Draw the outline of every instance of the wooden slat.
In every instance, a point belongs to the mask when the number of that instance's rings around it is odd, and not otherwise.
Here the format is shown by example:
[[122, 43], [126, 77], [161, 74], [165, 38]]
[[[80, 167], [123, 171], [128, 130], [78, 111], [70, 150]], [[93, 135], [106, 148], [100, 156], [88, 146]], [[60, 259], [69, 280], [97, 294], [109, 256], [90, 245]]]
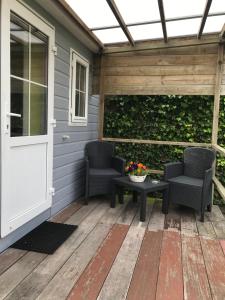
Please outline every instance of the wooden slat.
[[[60, 299], [58, 300], [64, 299], [67, 297], [70, 291], [94, 255], [95, 255], [98, 248], [105, 238], [111, 228], [112, 224], [114, 224], [120, 215], [121, 213], [121, 207], [119, 206], [114, 209], [108, 209], [107, 211], [99, 221], [99, 222], [93, 230], [75, 251], [44, 289], [39, 296], [39, 299]], [[124, 205], [122, 208], [125, 209]], [[114, 210], [114, 213], [111, 211]]]
[[221, 86], [222, 77], [223, 65], [224, 47], [223, 43], [219, 44], [218, 49], [217, 66], [215, 79], [214, 94], [214, 106], [213, 117], [212, 136], [212, 144], [217, 144], [218, 134], [219, 115], [220, 107]]
[[170, 145], [187, 147], [190, 146], [208, 147], [212, 144], [204, 143], [185, 142], [166, 141], [147, 140], [137, 139], [131, 139], [117, 138], [105, 137], [101, 140], [114, 142], [129, 143], [146, 144], [165, 145]]
[[196, 222], [195, 216], [193, 210], [189, 208], [185, 207], [183, 207], [181, 213], [181, 233], [184, 235], [193, 236], [197, 235], [198, 232]]
[[182, 259], [183, 267], [184, 289], [184, 300], [196, 300], [201, 299], [208, 300], [212, 299], [207, 275], [201, 248], [201, 245], [198, 237], [196, 236], [193, 237], [182, 235]]
[[225, 257], [223, 252], [219, 241], [218, 240], [214, 240], [202, 238], [200, 238], [201, 242], [204, 259], [206, 267], [210, 285], [212, 291], [213, 299], [219, 300], [220, 299], [225, 299]]
[[215, 232], [218, 239], [225, 239], [225, 221], [219, 221], [215, 222], [212, 222], [212, 226], [213, 226]]
[[170, 207], [168, 214], [165, 216], [165, 220], [164, 227], [166, 230], [176, 230], [181, 231], [181, 215], [177, 207]]
[[122, 67], [114, 66], [105, 68], [104, 73], [105, 71], [105, 76], [131, 76], [135, 74], [135, 76], [163, 76], [194, 75], [215, 75], [216, 71], [216, 69], [214, 65], [186, 65], [188, 66], [179, 65], [175, 66], [173, 65], [171, 66], [150, 66], [152, 67], [146, 66], [129, 66], [121, 68]]
[[0, 275], [2, 274], [10, 267], [15, 263], [28, 252], [26, 251], [18, 249], [10, 248], [6, 250], [2, 253], [0, 255]]
[[129, 227], [128, 225], [120, 225], [116, 224], [111, 230], [105, 240], [100, 247], [96, 255], [92, 260], [79, 279], [71, 291], [70, 295], [67, 300], [80, 300], [84, 299], [87, 300], [96, 299], [107, 276], [118, 252], [121, 246], [128, 231]]
[[218, 145], [213, 144], [212, 147], [216, 150], [221, 154], [224, 156], [225, 156], [225, 149], [222, 147]]
[[[10, 299], [19, 299], [23, 298], [32, 299], [36, 299], [49, 282], [59, 270], [72, 254], [79, 246], [93, 229], [96, 225], [100, 218], [101, 218], [108, 208], [108, 204], [104, 203], [98, 206], [94, 203], [90, 202], [88, 206], [84, 206], [75, 213], [70, 219], [70, 224], [80, 224], [77, 230], [58, 248], [54, 254], [47, 256], [37, 268], [19, 284], [10, 296]], [[73, 223], [71, 221], [73, 219]]]
[[[170, 94], [177, 95], [212, 95], [214, 94], [214, 90], [213, 85], [181, 85], [167, 86], [159, 85], [157, 86], [153, 85], [146, 88], [145, 86], [128, 86], [125, 85], [121, 86], [116, 86], [118, 87], [108, 86], [104, 91], [106, 96], [107, 95], [172, 95]], [[223, 94], [225, 94], [225, 85], [224, 88]]]
[[78, 210], [82, 207], [82, 206], [81, 202], [74, 202], [68, 206], [56, 215], [51, 218], [51, 221], [54, 222], [63, 223], [68, 219]]
[[220, 240], [220, 243], [224, 254], [225, 256], [225, 240]]
[[159, 264], [161, 250], [162, 238], [162, 231], [155, 232], [147, 231], [145, 234], [141, 247], [139, 255], [134, 271], [132, 279], [127, 296], [127, 300], [134, 300], [138, 299], [147, 300], [155, 300], [155, 298], [157, 283]]
[[160, 261], [158, 281], [156, 296], [157, 300], [163, 299], [161, 300], [183, 300], [183, 278], [182, 271], [181, 248], [181, 238], [179, 232], [165, 231], [164, 230], [163, 237], [161, 255]]
[[216, 186], [217, 190], [223, 199], [224, 201], [225, 199], [225, 188], [222, 183], [218, 180], [219, 179], [215, 177], [214, 176], [213, 181]]
[[218, 205], [213, 205], [212, 207], [212, 211], [211, 212], [207, 212], [206, 211], [205, 216], [208, 221], [214, 222], [225, 221], [225, 218]]
[[48, 255], [39, 253], [31, 252], [29, 252], [25, 255], [8, 269], [7, 271], [0, 276], [0, 299], [4, 299], [16, 286], [34, 270], [46, 257]]
[[148, 227], [148, 230], [153, 231], [163, 230], [164, 228], [165, 216], [162, 212], [162, 202], [160, 201], [155, 201], [153, 208], [153, 210], [150, 219]]
[[133, 200], [130, 200], [127, 205], [125, 209], [119, 218], [118, 217], [117, 223], [120, 224], [130, 225], [132, 222], [136, 213], [137, 213], [137, 209], [138, 209], [137, 205], [136, 205], [131, 201]]
[[112, 299], [116, 299], [120, 300], [122, 299], [126, 299], [127, 293], [130, 283], [135, 265], [138, 255], [143, 238], [145, 231], [145, 226], [131, 226], [128, 232], [120, 250], [112, 267], [108, 275], [100, 293], [98, 298], [99, 300]]
[[199, 221], [199, 217], [200, 218], [198, 215], [197, 220], [197, 224], [198, 234], [201, 236], [212, 238], [216, 238], [216, 234], [213, 227], [212, 223], [207, 221], [203, 222]]

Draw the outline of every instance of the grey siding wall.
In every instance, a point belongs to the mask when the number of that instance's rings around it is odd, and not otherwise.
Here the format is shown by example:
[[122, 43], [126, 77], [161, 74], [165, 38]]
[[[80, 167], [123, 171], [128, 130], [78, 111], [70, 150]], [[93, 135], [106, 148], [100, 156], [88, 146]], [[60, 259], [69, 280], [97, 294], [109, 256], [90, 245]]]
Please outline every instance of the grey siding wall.
[[[97, 94], [93, 96], [91, 91], [93, 63], [93, 55], [87, 48], [56, 21], [49, 13], [45, 11], [33, 0], [24, 1], [39, 14], [50, 22], [55, 27], [56, 45], [58, 49], [57, 57], [55, 55], [55, 84], [54, 107], [54, 116], [58, 122], [54, 132], [53, 185], [55, 189], [55, 195], [53, 198], [53, 203], [52, 208], [20, 228], [5, 238], [0, 240], [0, 252], [2, 251], [15, 241], [38, 225], [46, 219], [53, 215], [70, 203], [83, 196], [84, 192], [84, 176], [85, 172], [84, 165], [84, 149], [87, 142], [98, 138], [98, 118], [99, 98]], [[69, 84], [70, 62], [70, 48], [72, 48], [88, 60], [90, 64], [89, 93], [88, 116], [88, 123], [86, 127], [68, 126], [69, 100]], [[70, 139], [66, 141], [62, 140], [64, 135], [68, 135]]]

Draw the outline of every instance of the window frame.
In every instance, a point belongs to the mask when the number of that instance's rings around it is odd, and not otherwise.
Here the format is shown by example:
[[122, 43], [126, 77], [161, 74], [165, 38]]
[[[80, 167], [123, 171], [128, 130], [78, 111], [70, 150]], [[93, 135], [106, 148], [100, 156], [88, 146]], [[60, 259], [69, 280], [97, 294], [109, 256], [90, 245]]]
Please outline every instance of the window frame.
[[[70, 52], [70, 86], [69, 91], [70, 95], [69, 100], [69, 126], [87, 126], [88, 118], [88, 108], [89, 86], [89, 61], [73, 49], [71, 47]], [[86, 80], [85, 87], [86, 88], [85, 95], [85, 116], [83, 117], [75, 116], [76, 93], [76, 66], [77, 62], [83, 66], [85, 67]]]

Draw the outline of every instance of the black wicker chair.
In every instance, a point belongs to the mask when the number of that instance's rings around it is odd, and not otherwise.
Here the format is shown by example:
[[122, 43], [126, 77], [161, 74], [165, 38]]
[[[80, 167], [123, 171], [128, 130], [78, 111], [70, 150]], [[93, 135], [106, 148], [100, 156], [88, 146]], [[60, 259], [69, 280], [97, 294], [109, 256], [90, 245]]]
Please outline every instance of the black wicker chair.
[[85, 204], [88, 204], [88, 198], [91, 196], [105, 194], [111, 194], [112, 184], [112, 179], [120, 176], [124, 176], [125, 168], [125, 160], [119, 157], [114, 156], [114, 145], [111, 143], [100, 141], [95, 141], [87, 144], [85, 149], [86, 161], [86, 183], [85, 200]]
[[[184, 154], [183, 162], [179, 162], [171, 163], [166, 164], [164, 170], [164, 179], [170, 184], [169, 191], [169, 202], [170, 202], [190, 207], [201, 213], [201, 221], [204, 222], [204, 213], [207, 206], [208, 211], [211, 211], [212, 195], [212, 187], [213, 165], [216, 155], [214, 151], [210, 149], [202, 148], [198, 147], [192, 148], [193, 147], [185, 149]], [[168, 202], [167, 209], [168, 213]]]

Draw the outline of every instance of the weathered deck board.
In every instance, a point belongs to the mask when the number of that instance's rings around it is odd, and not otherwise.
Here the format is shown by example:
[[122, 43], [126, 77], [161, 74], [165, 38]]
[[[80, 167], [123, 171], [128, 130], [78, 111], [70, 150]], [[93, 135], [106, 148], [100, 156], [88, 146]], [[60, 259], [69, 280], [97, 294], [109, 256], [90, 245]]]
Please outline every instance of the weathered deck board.
[[129, 227], [128, 225], [122, 225], [116, 224], [111, 230], [105, 240], [100, 247], [96, 255], [88, 266], [85, 270], [72, 290], [67, 300], [83, 300], [81, 299], [89, 300], [96, 299], [108, 274], [118, 252], [128, 231]]
[[168, 230], [181, 230], [181, 216], [179, 211], [177, 207], [174, 206], [170, 208], [168, 213], [165, 217], [165, 221], [164, 228]]
[[225, 239], [225, 221], [219, 221], [215, 222], [212, 222], [212, 225], [216, 234], [217, 238], [221, 239]]
[[133, 222], [134, 217], [137, 212], [138, 207], [134, 202], [133, 204], [132, 200], [129, 200], [128, 204], [127, 204], [125, 209], [117, 221], [118, 224], [123, 224], [127, 225], [131, 224], [132, 220]]
[[37, 253], [33, 252], [29, 252], [25, 255], [13, 265], [4, 273], [1, 275], [0, 280], [0, 299], [4, 299], [21, 281], [25, 278], [43, 261], [47, 255], [45, 254]]
[[214, 222], [225, 221], [225, 218], [220, 209], [218, 205], [213, 205], [212, 210], [211, 212], [207, 212], [205, 213], [206, 217], [209, 221]]
[[149, 222], [148, 229], [148, 230], [153, 231], [163, 230], [164, 228], [165, 216], [162, 212], [162, 203], [163, 202], [156, 200], [153, 206], [152, 214]]
[[[42, 292], [39, 296], [39, 299], [65, 299], [68, 295], [73, 286], [87, 265], [95, 254], [97, 250], [101, 243], [107, 235], [113, 223], [115, 223], [118, 217], [121, 213], [121, 209], [122, 208], [118, 207], [114, 209], [109, 208], [107, 211], [99, 221], [99, 222], [93, 230], [71, 256], [54, 277]], [[111, 213], [113, 209], [114, 213]], [[107, 220], [107, 223], [103, 222]]]
[[199, 235], [202, 236], [212, 238], [216, 238], [216, 234], [213, 227], [212, 223], [209, 221], [202, 222], [197, 219], [197, 222], [196, 222]]
[[153, 300], [155, 299], [157, 283], [159, 264], [160, 257], [163, 232], [161, 231], [156, 232], [146, 231], [141, 247], [139, 255], [134, 271], [127, 297], [128, 300], [134, 300], [138, 299], [145, 300]]
[[198, 233], [195, 216], [193, 210], [188, 208], [182, 208], [181, 213], [181, 233], [187, 235], [191, 236], [195, 235], [199, 234]]
[[183, 267], [184, 289], [184, 300], [196, 300], [201, 299], [208, 300], [212, 299], [207, 275], [201, 248], [199, 237], [195, 236], [188, 236], [182, 235], [182, 257]]
[[[59, 270], [62, 266], [86, 237], [93, 229], [99, 220], [108, 208], [108, 204], [104, 203], [96, 207], [96, 203], [91, 203], [87, 206], [84, 206], [75, 213], [67, 222], [71, 224], [79, 224], [80, 220], [81, 222], [78, 228], [64, 243], [53, 255], [46, 257], [30, 275], [26, 277], [26, 279], [19, 284], [13, 292], [7, 299], [15, 299], [26, 298], [30, 300], [32, 299], [36, 299], [48, 283]], [[87, 217], [84, 219], [85, 214]], [[71, 219], [74, 223], [70, 222]], [[93, 207], [95, 208], [93, 213]]]
[[220, 243], [224, 254], [225, 256], [225, 240], [220, 240]]
[[66, 207], [63, 211], [58, 213], [58, 214], [53, 217], [52, 217], [50, 221], [54, 222], [63, 223], [71, 217], [76, 211], [82, 207], [82, 206], [81, 202], [75, 202]]
[[0, 275], [2, 274], [17, 261], [28, 252], [26, 251], [18, 249], [10, 248], [0, 254]]
[[213, 299], [220, 300], [225, 298], [225, 257], [223, 252], [219, 241], [218, 240], [214, 240], [203, 238], [205, 237], [200, 237], [202, 248], [205, 263], [209, 280], [210, 286], [212, 291]]
[[143, 223], [138, 221], [139, 217], [139, 212], [135, 216], [134, 221], [136, 225], [131, 226], [122, 245], [113, 265], [107, 277], [99, 295], [98, 299], [104, 300], [109, 299], [115, 299], [119, 300], [126, 299], [127, 293], [130, 283], [135, 265], [141, 245], [143, 238], [148, 222], [148, 218], [146, 218], [146, 222]]
[[164, 231], [163, 236], [161, 255], [159, 269], [158, 283], [157, 287], [156, 298], [158, 300], [183, 300], [183, 279], [182, 270], [181, 247], [181, 240], [180, 233], [172, 231]]

